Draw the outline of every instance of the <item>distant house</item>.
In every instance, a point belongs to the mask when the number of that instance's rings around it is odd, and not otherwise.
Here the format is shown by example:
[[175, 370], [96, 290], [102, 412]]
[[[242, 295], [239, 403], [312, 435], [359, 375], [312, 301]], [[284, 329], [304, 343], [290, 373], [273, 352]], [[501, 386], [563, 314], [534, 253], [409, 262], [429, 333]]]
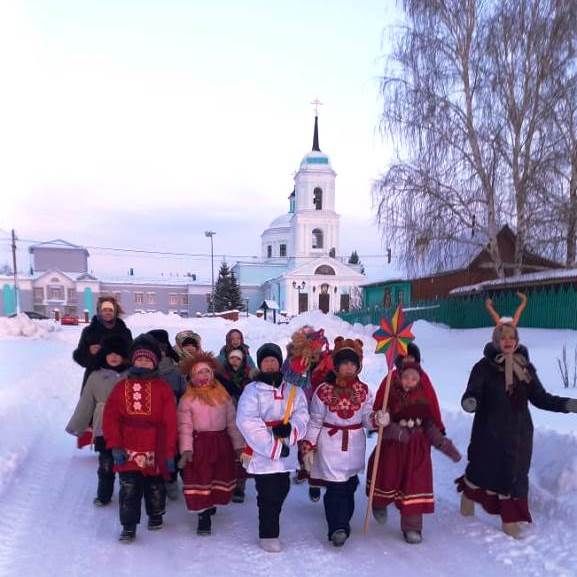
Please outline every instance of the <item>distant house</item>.
[[[463, 286], [473, 285], [497, 278], [487, 247], [475, 254], [463, 267], [454, 270], [432, 274], [410, 280], [411, 286], [411, 298], [412, 302], [431, 300], [448, 296], [453, 289]], [[498, 233], [497, 239], [506, 277], [514, 275], [515, 233], [505, 224]], [[525, 250], [523, 257], [522, 273], [530, 273], [563, 268], [563, 265]]]

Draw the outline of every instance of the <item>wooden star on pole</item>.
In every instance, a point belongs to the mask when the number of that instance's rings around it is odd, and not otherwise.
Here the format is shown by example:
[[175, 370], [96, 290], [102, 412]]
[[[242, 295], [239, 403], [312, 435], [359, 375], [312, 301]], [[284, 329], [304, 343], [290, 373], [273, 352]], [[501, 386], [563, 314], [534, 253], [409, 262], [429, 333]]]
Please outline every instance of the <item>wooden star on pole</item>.
[[400, 304], [390, 320], [383, 318], [380, 322], [380, 328], [371, 335], [377, 342], [375, 353], [381, 353], [386, 355], [387, 363], [389, 371], [393, 368], [395, 359], [398, 355], [407, 356], [408, 344], [415, 338], [411, 330], [413, 323], [405, 324], [405, 314]]

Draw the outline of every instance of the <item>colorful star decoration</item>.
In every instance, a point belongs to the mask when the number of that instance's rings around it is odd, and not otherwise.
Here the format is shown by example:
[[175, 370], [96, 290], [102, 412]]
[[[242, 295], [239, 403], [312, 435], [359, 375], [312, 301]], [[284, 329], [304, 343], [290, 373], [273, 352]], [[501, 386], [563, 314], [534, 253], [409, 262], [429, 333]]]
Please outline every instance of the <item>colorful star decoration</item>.
[[375, 353], [385, 353], [389, 371], [392, 369], [395, 359], [398, 355], [406, 356], [408, 344], [415, 338], [411, 330], [413, 323], [405, 324], [405, 316], [402, 307], [398, 306], [390, 321], [387, 319], [381, 319], [379, 329], [373, 333], [373, 337], [377, 342]]

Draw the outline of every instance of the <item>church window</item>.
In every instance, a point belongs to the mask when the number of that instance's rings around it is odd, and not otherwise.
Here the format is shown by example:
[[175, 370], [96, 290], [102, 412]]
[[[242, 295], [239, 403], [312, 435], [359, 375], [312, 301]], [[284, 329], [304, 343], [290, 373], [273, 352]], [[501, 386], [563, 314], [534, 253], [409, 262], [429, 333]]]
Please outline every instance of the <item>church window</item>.
[[323, 192], [321, 188], [317, 187], [316, 187], [313, 192], [313, 202], [316, 210], [322, 210], [322, 200]]
[[323, 247], [323, 234], [322, 230], [317, 228], [318, 229], [313, 229], [312, 234], [312, 248], [315, 249], [322, 249]]
[[279, 249], [279, 253], [280, 257], [286, 257], [287, 250], [286, 249], [286, 244], [280, 244]]
[[336, 275], [335, 271], [331, 266], [327, 265], [321, 265], [315, 270], [314, 274], [317, 275]]
[[267, 245], [267, 258], [271, 258], [272, 256], [272, 245]]

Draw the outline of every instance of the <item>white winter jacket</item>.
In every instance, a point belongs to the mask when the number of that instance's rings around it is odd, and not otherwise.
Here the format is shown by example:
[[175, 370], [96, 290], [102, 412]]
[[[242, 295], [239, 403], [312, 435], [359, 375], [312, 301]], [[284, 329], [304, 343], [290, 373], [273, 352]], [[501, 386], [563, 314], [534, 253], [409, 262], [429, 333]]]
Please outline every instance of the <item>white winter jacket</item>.
[[[272, 425], [282, 421], [287, 404], [290, 390], [293, 386], [283, 381], [281, 385], [277, 388], [260, 381], [253, 381], [246, 386], [238, 401], [236, 422], [238, 428], [252, 451], [252, 456], [246, 468], [250, 474], [266, 474], [293, 471], [298, 468], [298, 450], [296, 445], [297, 441], [303, 439], [306, 432], [309, 416], [306, 397], [302, 390], [297, 387], [293, 405], [289, 421], [292, 427], [290, 437], [281, 441], [275, 438], [271, 429]], [[283, 443], [289, 446], [290, 452], [287, 457], [280, 457]]]

